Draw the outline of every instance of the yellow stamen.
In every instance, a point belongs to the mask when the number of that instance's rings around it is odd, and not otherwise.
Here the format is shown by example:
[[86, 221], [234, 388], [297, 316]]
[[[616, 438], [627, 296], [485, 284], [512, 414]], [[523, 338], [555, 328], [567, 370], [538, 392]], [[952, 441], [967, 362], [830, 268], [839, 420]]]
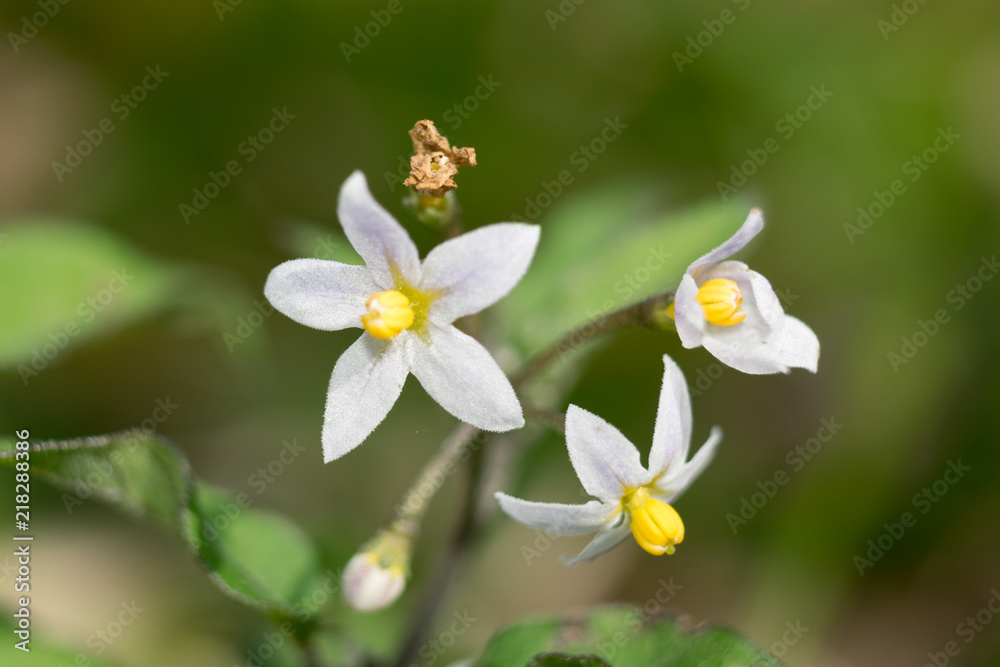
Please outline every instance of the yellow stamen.
[[392, 338], [413, 325], [415, 317], [408, 298], [401, 292], [394, 290], [373, 294], [366, 303], [369, 312], [361, 317], [364, 328], [374, 337], [380, 339]]
[[695, 298], [701, 305], [708, 322], [719, 326], [727, 326], [736, 324], [743, 321], [746, 314], [740, 311], [743, 299], [739, 286], [733, 280], [717, 278], [707, 281], [700, 288]]
[[674, 554], [675, 545], [681, 543], [684, 537], [684, 526], [679, 515], [671, 505], [651, 497], [646, 487], [640, 487], [627, 496], [624, 503], [626, 511], [631, 514], [631, 531], [637, 543], [651, 555]]

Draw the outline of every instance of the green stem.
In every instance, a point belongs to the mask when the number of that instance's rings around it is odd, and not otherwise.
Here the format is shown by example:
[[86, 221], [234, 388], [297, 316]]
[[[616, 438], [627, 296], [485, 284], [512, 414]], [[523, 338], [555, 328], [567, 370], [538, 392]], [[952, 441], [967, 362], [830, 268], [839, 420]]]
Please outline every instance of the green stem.
[[656, 314], [673, 303], [674, 291], [670, 290], [639, 302], [589, 321], [579, 326], [533, 358], [518, 372], [512, 376], [511, 381], [516, 389], [535, 377], [554, 360], [581, 347], [600, 335], [632, 326], [654, 327], [657, 322]]
[[431, 460], [424, 466], [396, 509], [396, 513], [389, 530], [409, 538], [415, 538], [419, 532], [420, 524], [433, 497], [467, 454], [470, 446], [480, 432], [476, 427], [463, 423], [454, 429]]
[[479, 527], [479, 488], [482, 477], [482, 447], [472, 450], [472, 459], [466, 487], [466, 500], [460, 524], [452, 538], [433, 578], [427, 587], [414, 616], [414, 620], [397, 660], [396, 667], [406, 667], [417, 662], [419, 651], [425, 640], [432, 630], [440, 612], [440, 607], [447, 598], [457, 579], [457, 575], [463, 570]]

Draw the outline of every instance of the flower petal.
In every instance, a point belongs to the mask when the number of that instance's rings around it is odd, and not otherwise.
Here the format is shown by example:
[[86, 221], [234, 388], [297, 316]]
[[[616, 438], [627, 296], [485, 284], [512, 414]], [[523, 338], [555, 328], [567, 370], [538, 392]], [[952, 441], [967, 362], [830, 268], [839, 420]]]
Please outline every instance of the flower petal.
[[690, 349], [700, 346], [703, 333], [707, 326], [707, 322], [701, 305], [696, 301], [698, 287], [692, 275], [684, 274], [675, 293], [674, 308], [675, 324], [682, 344], [685, 348]]
[[804, 368], [816, 373], [819, 354], [819, 342], [814, 332], [807, 326], [796, 318], [786, 315], [778, 326], [764, 328], [750, 324], [750, 314], [740, 325], [729, 327], [711, 327], [706, 330], [702, 342], [704, 348], [725, 364], [744, 373], [757, 374], [788, 373], [791, 368]]
[[664, 355], [663, 360], [665, 368], [661, 388], [648, 469], [654, 476], [681, 464], [686, 460], [690, 444], [692, 425], [692, 412], [689, 391], [683, 373], [676, 363], [669, 356]]
[[748, 244], [764, 227], [763, 213], [760, 209], [754, 208], [750, 212], [740, 229], [730, 238], [714, 249], [693, 262], [685, 272], [698, 279], [700, 271], [732, 256]]
[[375, 282], [384, 290], [394, 289], [397, 285], [393, 275], [395, 270], [411, 285], [419, 284], [420, 266], [417, 248], [406, 231], [371, 195], [364, 175], [358, 170], [350, 175], [341, 188], [338, 204], [338, 216], [345, 233], [352, 245], [364, 260]]
[[769, 326], [779, 326], [785, 314], [779, 299], [768, 280], [762, 275], [750, 269], [745, 263], [737, 261], [727, 261], [719, 264], [709, 270], [704, 272], [701, 278], [705, 281], [717, 278], [729, 279], [736, 282], [744, 296], [748, 295], [752, 296], [752, 302], [748, 305], [755, 309]]
[[495, 496], [502, 510], [511, 517], [524, 525], [557, 535], [577, 535], [598, 530], [619, 513], [620, 509], [615, 506], [609, 506], [596, 500], [580, 505], [553, 503], [543, 503], [527, 501], [498, 492]]
[[722, 429], [715, 425], [712, 430], [708, 439], [689, 462], [670, 467], [668, 474], [656, 482], [657, 496], [665, 502], [670, 502], [680, 496], [687, 488], [701, 473], [711, 461], [722, 438]]
[[479, 342], [450, 325], [439, 326], [429, 321], [426, 331], [411, 336], [408, 343], [410, 368], [428, 394], [446, 410], [464, 422], [488, 431], [503, 432], [523, 427], [524, 420], [520, 404], [509, 380], [489, 353]]
[[315, 259], [298, 259], [282, 263], [271, 271], [264, 288], [264, 293], [269, 302], [280, 312], [297, 322], [313, 328], [330, 331], [361, 326], [361, 317], [366, 311], [365, 303], [368, 297], [379, 290], [366, 267], [349, 265], [337, 262]]
[[422, 288], [444, 292], [431, 306], [430, 316], [440, 323], [449, 323], [460, 317], [479, 312], [509, 293], [525, 274], [532, 259], [539, 240], [539, 226], [513, 223], [501, 223], [485, 226], [443, 243], [432, 250], [426, 257], [422, 267]]
[[639, 451], [619, 430], [601, 418], [571, 403], [566, 414], [566, 442], [572, 465], [585, 490], [592, 495], [607, 502], [619, 502], [626, 488], [640, 486], [648, 482], [650, 476], [641, 464]]
[[591, 560], [604, 553], [616, 546], [630, 534], [630, 523], [623, 514], [618, 522], [608, 524], [602, 528], [595, 537], [577, 556], [564, 558], [563, 562], [567, 565], [576, 565], [585, 561]]
[[405, 357], [405, 340], [400, 340], [408, 331], [391, 340], [378, 340], [365, 333], [342, 354], [335, 366], [329, 385], [322, 437], [325, 463], [337, 459], [355, 448], [381, 423], [399, 396], [408, 374], [408, 369]]

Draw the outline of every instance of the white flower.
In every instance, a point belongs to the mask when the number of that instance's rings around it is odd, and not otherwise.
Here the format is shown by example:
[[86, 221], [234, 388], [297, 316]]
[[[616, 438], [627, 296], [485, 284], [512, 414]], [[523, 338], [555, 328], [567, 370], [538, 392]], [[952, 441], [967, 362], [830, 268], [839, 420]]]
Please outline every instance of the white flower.
[[593, 414], [571, 404], [566, 416], [566, 442], [571, 462], [585, 490], [597, 499], [581, 505], [530, 502], [499, 493], [495, 494], [502, 509], [514, 519], [528, 526], [559, 535], [575, 535], [596, 531], [597, 535], [580, 554], [565, 562], [572, 564], [591, 559], [617, 545], [631, 532], [641, 547], [653, 555], [672, 554], [684, 536], [684, 526], [678, 514], [669, 503], [679, 496], [709, 463], [721, 438], [721, 429], [714, 427], [708, 440], [690, 461], [686, 461], [691, 439], [692, 415], [689, 393], [681, 369], [667, 356], [663, 357], [665, 368], [648, 467], [642, 466], [638, 449], [613, 426]]
[[817, 337], [809, 327], [797, 319], [785, 314], [777, 296], [769, 283], [763, 276], [737, 261], [723, 261], [740, 250], [764, 228], [763, 214], [759, 209], [753, 209], [740, 229], [728, 240], [690, 265], [682, 278], [676, 293], [672, 312], [681, 341], [685, 349], [703, 346], [717, 358], [732, 368], [751, 374], [787, 373], [791, 367], [804, 368], [816, 373], [820, 348]]
[[394, 602], [404, 590], [406, 581], [406, 573], [403, 567], [396, 564], [384, 565], [376, 554], [364, 552], [354, 555], [347, 564], [342, 575], [342, 594], [346, 602], [356, 610], [368, 612], [383, 608]]
[[360, 171], [347, 178], [340, 192], [338, 215], [347, 237], [367, 265], [359, 266], [315, 259], [292, 260], [279, 265], [270, 273], [263, 292], [275, 308], [299, 323], [326, 331], [360, 326], [366, 332], [342, 354], [334, 368], [329, 387], [322, 436], [325, 462], [337, 459], [359, 445], [385, 417], [400, 394], [408, 373], [413, 373], [430, 396], [457, 418], [486, 431], [503, 432], [524, 426], [522, 410], [510, 382], [486, 349], [451, 323], [458, 318], [481, 311], [507, 294], [521, 280], [531, 261], [539, 238], [539, 227], [509, 222], [485, 226], [438, 245], [421, 264], [416, 246], [401, 225], [374, 200]]

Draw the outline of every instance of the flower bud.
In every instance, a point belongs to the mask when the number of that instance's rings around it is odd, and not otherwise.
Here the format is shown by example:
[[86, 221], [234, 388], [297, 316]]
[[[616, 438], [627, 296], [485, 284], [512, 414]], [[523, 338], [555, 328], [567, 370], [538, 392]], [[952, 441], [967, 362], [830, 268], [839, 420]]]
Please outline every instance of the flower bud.
[[379, 610], [393, 603], [403, 592], [409, 572], [409, 564], [411, 552], [411, 539], [391, 528], [381, 531], [356, 554], [349, 561], [342, 574], [342, 594], [345, 601], [356, 610], [366, 612]]
[[405, 588], [406, 579], [404, 569], [397, 565], [384, 565], [374, 553], [364, 552], [351, 557], [342, 575], [343, 597], [350, 606], [359, 611], [367, 612], [379, 610], [393, 603]]

